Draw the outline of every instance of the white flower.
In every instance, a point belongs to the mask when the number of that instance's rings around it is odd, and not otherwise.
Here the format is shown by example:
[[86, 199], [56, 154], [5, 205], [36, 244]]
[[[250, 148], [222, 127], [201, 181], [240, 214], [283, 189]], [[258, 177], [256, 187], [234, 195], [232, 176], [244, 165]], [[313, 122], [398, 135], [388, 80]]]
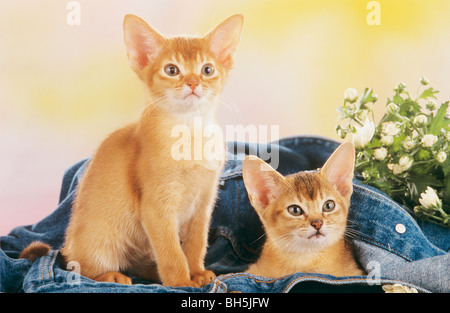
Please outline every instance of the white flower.
[[392, 169], [391, 169], [395, 175], [402, 174], [400, 173], [404, 172], [404, 170], [402, 166], [398, 164], [393, 164], [392, 167]]
[[362, 174], [363, 178], [366, 179], [366, 180], [371, 178], [370, 172], [368, 171], [363, 171]]
[[389, 285], [383, 285], [382, 288], [385, 292], [386, 293], [418, 293], [418, 291], [414, 288], [406, 286], [396, 283], [397, 284]]
[[382, 136], [382, 139], [381, 137], [380, 143], [384, 146], [389, 146], [393, 144], [394, 140], [393, 136], [387, 135], [389, 136]]
[[350, 102], [355, 102], [358, 97], [358, 93], [356, 89], [354, 88], [348, 88], [344, 93], [344, 99]]
[[404, 90], [402, 89], [406, 88], [406, 84], [402, 82], [401, 82], [397, 84], [397, 89]]
[[375, 149], [373, 154], [375, 159], [381, 161], [385, 159], [387, 155], [388, 152], [387, 149], [382, 147], [382, 148]]
[[359, 128], [355, 134], [353, 134], [353, 144], [354, 144], [356, 148], [364, 148], [371, 140], [374, 134], [375, 130], [375, 126], [373, 121], [369, 121], [368, 117], [366, 120], [363, 126]]
[[438, 163], [442, 163], [447, 159], [447, 155], [446, 152], [442, 151], [440, 151], [440, 152], [436, 154], [435, 158]]
[[412, 137], [407, 137], [403, 142], [403, 146], [406, 150], [410, 150], [414, 148], [415, 147], [415, 143], [414, 142], [411, 138]]
[[387, 135], [394, 136], [398, 134], [401, 130], [398, 126], [398, 124], [393, 122], [390, 122], [385, 125], [384, 132]]
[[413, 162], [413, 158], [409, 155], [405, 154], [399, 159], [399, 164], [403, 170], [404, 171], [410, 168]]
[[388, 104], [386, 108], [387, 113], [391, 114], [399, 112], [400, 108], [399, 110], [398, 104], [397, 106], [396, 104], [392, 102]]
[[431, 147], [437, 142], [438, 138], [437, 136], [430, 134], [426, 134], [428, 135], [424, 135], [421, 141], [423, 146], [426, 147]]
[[427, 117], [425, 115], [421, 114], [421, 115], [416, 116], [414, 119], [413, 123], [417, 126], [423, 126], [427, 124]]
[[366, 119], [368, 114], [368, 110], [360, 110], [358, 113], [357, 117], [361, 120], [365, 120]]
[[422, 76], [424, 77], [421, 77], [420, 81], [422, 85], [428, 85], [429, 81], [426, 77]]
[[391, 171], [392, 169], [393, 174], [397, 175], [402, 173], [410, 168], [413, 163], [413, 158], [409, 155], [405, 154], [399, 159], [399, 163], [397, 164], [388, 164], [388, 167]]
[[419, 199], [420, 204], [427, 209], [440, 208], [442, 207], [442, 203], [438, 196], [437, 197], [436, 191], [432, 188], [428, 186], [425, 192], [421, 194], [420, 198]]
[[431, 111], [435, 110], [437, 106], [435, 102], [431, 100], [429, 100], [428, 102], [427, 100], [426, 107], [427, 109]]

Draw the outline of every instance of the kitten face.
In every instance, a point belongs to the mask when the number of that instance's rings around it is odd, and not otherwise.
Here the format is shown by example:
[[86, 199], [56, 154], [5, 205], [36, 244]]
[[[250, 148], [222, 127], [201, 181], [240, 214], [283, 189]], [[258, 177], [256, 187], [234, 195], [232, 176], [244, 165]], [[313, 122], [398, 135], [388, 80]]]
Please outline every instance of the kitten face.
[[281, 189], [281, 193], [278, 199], [265, 208], [261, 215], [264, 226], [272, 241], [287, 252], [298, 252], [310, 249], [321, 249], [331, 245], [341, 239], [345, 232], [348, 210], [348, 205], [336, 189], [319, 173], [298, 173], [285, 178], [285, 183]]
[[133, 69], [144, 82], [149, 92], [151, 104], [174, 114], [182, 114], [195, 112], [202, 113], [208, 112], [215, 106], [218, 97], [222, 91], [227, 75], [233, 64], [243, 25], [243, 19], [241, 15], [234, 15], [223, 22], [202, 38], [181, 37], [169, 38], [164, 37], [152, 28], [143, 20], [133, 15], [126, 15], [124, 22], [124, 37], [130, 63]]
[[319, 172], [301, 172], [284, 177], [259, 158], [251, 156], [246, 157], [243, 163], [243, 176], [250, 200], [263, 224], [270, 243], [287, 252], [299, 252], [314, 249], [320, 250], [341, 240], [345, 232], [349, 205], [352, 192], [352, 183], [354, 163], [354, 146], [350, 143], [344, 143], [333, 153]]
[[192, 38], [180, 38], [167, 39], [161, 53], [161, 57], [157, 58], [149, 67], [147, 71], [146, 84], [153, 99], [160, 102], [165, 109], [171, 112], [181, 113], [185, 112], [206, 110], [217, 103], [217, 99], [222, 91], [225, 79], [227, 75], [227, 70], [219, 63], [207, 44], [204, 39]]

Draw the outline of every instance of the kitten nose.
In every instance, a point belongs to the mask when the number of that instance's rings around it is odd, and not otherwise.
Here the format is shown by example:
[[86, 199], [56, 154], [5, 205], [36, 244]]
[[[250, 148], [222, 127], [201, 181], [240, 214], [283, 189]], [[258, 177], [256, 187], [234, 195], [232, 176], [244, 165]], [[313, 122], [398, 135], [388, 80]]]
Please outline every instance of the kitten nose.
[[199, 84], [199, 80], [194, 78], [191, 78], [191, 79], [187, 81], [187, 85], [190, 87], [193, 92]]
[[319, 230], [323, 224], [322, 220], [318, 219], [317, 220], [313, 220], [311, 223], [311, 225], [314, 229]]

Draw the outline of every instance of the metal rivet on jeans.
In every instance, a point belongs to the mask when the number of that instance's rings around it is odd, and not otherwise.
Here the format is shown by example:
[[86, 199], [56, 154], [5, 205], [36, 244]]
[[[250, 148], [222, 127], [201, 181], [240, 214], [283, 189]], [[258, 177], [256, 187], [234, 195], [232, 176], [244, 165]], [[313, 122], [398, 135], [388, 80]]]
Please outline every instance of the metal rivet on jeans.
[[396, 225], [395, 228], [396, 232], [400, 234], [401, 234], [405, 233], [406, 229], [405, 225], [404, 225], [400, 223]]

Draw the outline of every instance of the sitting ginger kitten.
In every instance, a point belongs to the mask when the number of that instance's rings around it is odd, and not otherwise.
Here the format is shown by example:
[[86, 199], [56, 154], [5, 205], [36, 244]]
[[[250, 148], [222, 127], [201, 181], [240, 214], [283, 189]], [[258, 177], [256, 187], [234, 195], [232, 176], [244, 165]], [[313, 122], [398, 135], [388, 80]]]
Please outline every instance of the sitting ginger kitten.
[[205, 269], [204, 264], [210, 219], [217, 193], [218, 182], [224, 160], [210, 159], [206, 157], [177, 160], [173, 156], [173, 147], [179, 139], [172, 136], [174, 127], [186, 124], [191, 130], [193, 143], [198, 132], [194, 127], [193, 118], [201, 118], [204, 127], [216, 125], [215, 112], [219, 97], [232, 64], [242, 30], [243, 18], [239, 15], [232, 16], [202, 38], [184, 37], [165, 38], [137, 16], [127, 15], [124, 21], [124, 37], [131, 66], [148, 90], [149, 104], [144, 110], [140, 120], [115, 132], [104, 141], [90, 162], [82, 179], [75, 202], [62, 253], [67, 261], [74, 260], [80, 262], [81, 274], [99, 281], [116, 282], [130, 284], [131, 280], [122, 273], [126, 272], [148, 280], [160, 280], [164, 285], [177, 286], [202, 286], [211, 282], [215, 277], [214, 273]]
[[359, 266], [354, 258], [351, 246], [344, 240], [351, 195], [353, 190], [352, 183], [355, 151], [352, 143], [344, 143], [333, 153], [319, 172], [301, 172], [284, 177], [263, 161], [254, 156], [247, 156], [243, 163], [243, 177], [250, 200], [264, 226], [267, 238], [260, 257], [256, 263], [250, 266], [247, 272], [264, 277], [277, 277], [284, 276], [298, 272], [330, 274], [336, 276], [343, 276], [364, 275], [364, 271]]
[[[80, 264], [81, 274], [96, 281], [132, 284], [126, 273], [151, 281], [161, 281], [164, 285], [200, 287], [209, 283], [216, 277], [214, 273], [205, 269], [204, 264], [210, 219], [216, 197], [219, 178], [225, 158], [224, 142], [214, 148], [224, 157], [219, 158], [191, 153], [187, 158], [173, 157], [180, 138], [173, 137], [173, 130], [180, 126], [189, 127], [192, 135], [189, 142], [194, 143], [202, 139], [194, 136], [203, 136], [205, 129], [198, 129], [193, 119], [200, 118], [204, 128], [216, 126], [215, 113], [219, 98], [232, 65], [242, 31], [243, 19], [239, 14], [230, 17], [202, 38], [184, 37], [166, 38], [149, 26], [146, 22], [134, 15], [127, 15], [124, 20], [124, 38], [131, 66], [148, 91], [148, 102], [139, 120], [118, 130], [105, 139], [89, 162], [78, 188], [64, 244], [61, 251], [66, 262], [76, 261]], [[34, 243], [22, 252], [21, 257], [32, 259], [48, 252], [50, 247], [42, 243]], [[203, 140], [202, 152], [207, 143]]]

